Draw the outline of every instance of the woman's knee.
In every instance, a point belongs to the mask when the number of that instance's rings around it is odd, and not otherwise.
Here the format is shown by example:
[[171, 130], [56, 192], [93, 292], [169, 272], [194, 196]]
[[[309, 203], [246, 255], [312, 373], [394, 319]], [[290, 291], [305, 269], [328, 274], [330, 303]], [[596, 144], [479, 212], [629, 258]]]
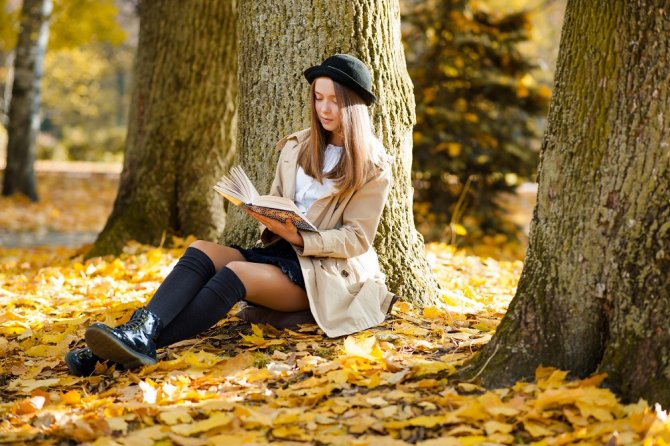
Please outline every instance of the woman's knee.
[[225, 266], [236, 274], [240, 280], [243, 280], [242, 277], [247, 276], [248, 262], [242, 261], [230, 261]]
[[258, 271], [258, 264], [251, 263], [244, 260], [240, 261], [233, 260], [227, 263], [225, 267], [231, 270], [244, 285], [247, 291], [247, 294], [256, 292], [256, 290], [258, 283], [258, 279], [263, 280], [263, 276], [259, 276], [260, 271]]
[[190, 248], [194, 248], [206, 253], [207, 253], [207, 251], [211, 249], [211, 245], [215, 245], [217, 244], [204, 240], [196, 240], [189, 245]]
[[203, 252], [211, 259], [214, 264], [216, 271], [218, 271], [229, 263], [235, 261], [242, 261], [245, 259], [238, 250], [230, 247], [203, 240], [198, 240], [189, 244], [189, 247], [197, 249]]

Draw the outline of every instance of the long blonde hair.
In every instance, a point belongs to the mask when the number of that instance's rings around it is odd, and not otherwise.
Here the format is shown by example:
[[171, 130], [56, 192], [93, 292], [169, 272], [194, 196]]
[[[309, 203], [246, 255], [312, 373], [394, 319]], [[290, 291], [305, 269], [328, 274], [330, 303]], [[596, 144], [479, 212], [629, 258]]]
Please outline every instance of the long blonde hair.
[[339, 193], [360, 188], [366, 181], [383, 147], [374, 134], [368, 108], [364, 101], [355, 93], [333, 80], [336, 99], [340, 106], [341, 120], [340, 130], [343, 137], [343, 149], [341, 157], [336, 166], [329, 172], [323, 173], [324, 161], [329, 132], [322, 127], [315, 108], [315, 81], [311, 84], [309, 101], [311, 105], [311, 132], [308, 140], [301, 150], [298, 160], [300, 166], [304, 169], [305, 173], [321, 182], [326, 178], [334, 180]]

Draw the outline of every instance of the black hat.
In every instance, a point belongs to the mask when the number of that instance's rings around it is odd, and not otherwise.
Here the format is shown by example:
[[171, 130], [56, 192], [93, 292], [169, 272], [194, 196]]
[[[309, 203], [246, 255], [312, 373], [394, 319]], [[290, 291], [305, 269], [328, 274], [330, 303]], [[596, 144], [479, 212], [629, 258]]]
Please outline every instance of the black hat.
[[326, 76], [356, 92], [365, 102], [368, 106], [374, 103], [376, 99], [375, 95], [371, 92], [372, 82], [371, 75], [368, 69], [364, 63], [353, 56], [346, 54], [337, 54], [328, 58], [320, 65], [314, 66], [305, 70], [304, 75], [310, 84], [318, 77]]

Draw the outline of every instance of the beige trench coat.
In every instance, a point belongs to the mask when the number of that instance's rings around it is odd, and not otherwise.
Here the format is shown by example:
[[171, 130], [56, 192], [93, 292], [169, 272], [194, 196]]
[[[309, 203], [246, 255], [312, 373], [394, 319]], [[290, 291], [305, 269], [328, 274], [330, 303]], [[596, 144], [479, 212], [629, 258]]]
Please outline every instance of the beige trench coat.
[[[302, 249], [295, 247], [304, 278], [311, 311], [318, 325], [331, 338], [360, 331], [377, 325], [384, 320], [393, 296], [386, 287], [384, 274], [380, 270], [378, 259], [372, 245], [388, 193], [391, 177], [389, 162], [384, 159], [375, 174], [355, 193], [346, 193], [338, 198], [334, 195], [325, 196], [313, 203], [307, 214], [307, 218], [318, 227], [319, 232], [300, 231], [305, 243]], [[270, 194], [294, 199], [298, 154], [302, 143], [306, 142], [310, 130], [304, 130], [284, 137], [277, 145], [281, 152]], [[265, 229], [260, 238], [264, 244], [271, 243], [277, 236]]]

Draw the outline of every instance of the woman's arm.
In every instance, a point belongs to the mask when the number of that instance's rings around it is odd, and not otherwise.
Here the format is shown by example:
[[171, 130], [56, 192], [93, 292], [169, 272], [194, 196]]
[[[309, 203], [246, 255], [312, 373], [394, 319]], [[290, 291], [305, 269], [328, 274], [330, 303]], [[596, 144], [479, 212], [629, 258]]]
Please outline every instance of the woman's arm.
[[387, 166], [380, 171], [378, 175], [367, 183], [352, 196], [343, 213], [343, 224], [340, 228], [316, 232], [300, 231], [304, 245], [301, 254], [307, 256], [314, 256], [347, 258], [361, 255], [367, 251], [373, 242], [390, 187], [391, 177], [390, 167]]
[[258, 221], [263, 226], [261, 238], [264, 243], [263, 236], [281, 237], [296, 247], [303, 247], [303, 239], [300, 233], [290, 218], [283, 223], [273, 219], [269, 218], [245, 208], [245, 212], [250, 216]]

